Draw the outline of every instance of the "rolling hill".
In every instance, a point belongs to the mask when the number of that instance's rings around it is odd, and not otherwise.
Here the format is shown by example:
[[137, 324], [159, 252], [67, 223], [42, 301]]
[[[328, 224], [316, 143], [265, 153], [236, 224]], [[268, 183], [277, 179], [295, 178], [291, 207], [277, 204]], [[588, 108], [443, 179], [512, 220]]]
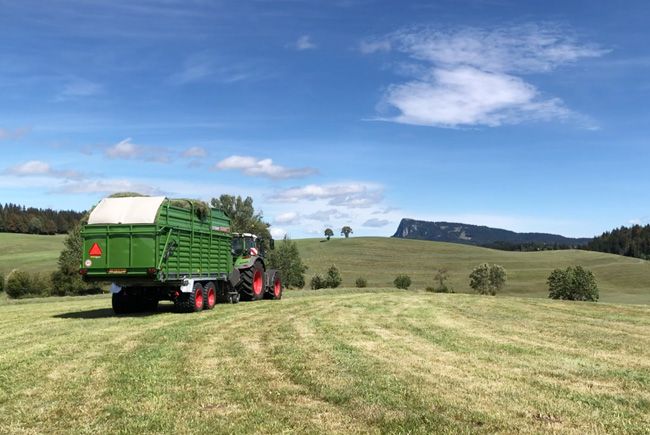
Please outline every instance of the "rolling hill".
[[[597, 252], [573, 250], [530, 252], [512, 252], [495, 250], [468, 245], [380, 237], [356, 237], [348, 239], [334, 238], [327, 242], [316, 239], [300, 239], [296, 240], [302, 256], [309, 269], [306, 274], [307, 282], [315, 273], [324, 273], [331, 264], [336, 264], [341, 271], [344, 286], [352, 287], [357, 277], [367, 278], [369, 287], [390, 287], [395, 276], [399, 273], [406, 273], [413, 278], [413, 288], [423, 289], [432, 283], [437, 267], [447, 267], [450, 272], [450, 281], [456, 292], [470, 292], [467, 278], [472, 268], [483, 262], [497, 263], [504, 266], [508, 273], [508, 284], [502, 294], [520, 296], [547, 297], [546, 277], [554, 268], [581, 265], [593, 271], [598, 281], [602, 301], [610, 302], [650, 304], [650, 262], [642, 260]], [[45, 271], [54, 270], [65, 236], [41, 236], [0, 233], [0, 271], [5, 273], [15, 268]]]
[[57, 260], [62, 249], [65, 235], [37, 235], [6, 233], [0, 233], [0, 272], [5, 274], [16, 268], [31, 271], [42, 271], [46, 272], [55, 270], [57, 265]]
[[576, 247], [585, 245], [593, 239], [587, 238], [570, 238], [555, 234], [541, 233], [519, 233], [508, 230], [461, 223], [424, 221], [404, 218], [400, 223], [393, 237], [410, 239], [457, 243], [484, 246], [498, 243], [515, 244], [522, 244], [531, 243], [550, 246], [561, 245]]
[[447, 267], [450, 272], [450, 281], [456, 292], [470, 292], [468, 275], [475, 266], [484, 262], [497, 263], [507, 268], [508, 282], [503, 294], [521, 296], [548, 297], [546, 279], [553, 269], [566, 267], [570, 265], [581, 265], [593, 271], [597, 279], [600, 290], [601, 301], [631, 303], [650, 303], [650, 262], [637, 259], [590, 251], [572, 250], [525, 252], [502, 251], [467, 245], [392, 238], [370, 237], [357, 237], [348, 239], [336, 238], [326, 242], [319, 239], [302, 239], [296, 240], [304, 261], [310, 268], [306, 273], [307, 280], [316, 273], [324, 273], [331, 264], [335, 264], [341, 271], [344, 286], [353, 286], [357, 277], [367, 278], [369, 287], [381, 287], [392, 286], [392, 281], [398, 273], [406, 273], [412, 277], [413, 287], [422, 289], [432, 284], [437, 267]]

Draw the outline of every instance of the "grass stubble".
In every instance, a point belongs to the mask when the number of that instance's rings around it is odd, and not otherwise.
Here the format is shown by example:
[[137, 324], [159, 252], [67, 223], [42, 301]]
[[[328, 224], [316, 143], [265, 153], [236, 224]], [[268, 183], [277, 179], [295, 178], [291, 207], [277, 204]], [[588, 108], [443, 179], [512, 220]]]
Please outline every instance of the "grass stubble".
[[212, 311], [195, 314], [175, 314], [165, 305], [157, 315], [113, 317], [107, 297], [55, 298], [0, 304], [0, 433], [18, 433], [324, 433], [648, 433], [650, 417], [650, 308], [645, 306], [559, 302], [528, 298], [432, 294], [414, 291], [340, 289], [335, 291], [288, 291], [284, 300], [218, 306]]

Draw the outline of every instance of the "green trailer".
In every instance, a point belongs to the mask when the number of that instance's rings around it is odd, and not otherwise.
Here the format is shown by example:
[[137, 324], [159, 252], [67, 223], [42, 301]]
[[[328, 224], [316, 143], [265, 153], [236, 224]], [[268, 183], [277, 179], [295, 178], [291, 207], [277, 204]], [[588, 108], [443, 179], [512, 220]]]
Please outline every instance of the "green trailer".
[[[91, 212], [82, 232], [83, 256], [80, 272], [86, 281], [111, 281], [113, 309], [118, 314], [130, 312], [156, 310], [159, 300], [172, 300], [181, 311], [196, 311], [213, 308], [217, 301], [238, 302], [240, 298], [259, 293], [273, 299], [280, 299], [282, 288], [278, 272], [266, 269], [263, 257], [252, 256], [250, 251], [240, 252], [233, 256], [233, 236], [230, 231], [230, 218], [218, 209], [197, 206], [195, 201], [173, 200], [163, 197], [104, 198]], [[245, 278], [252, 273], [257, 280], [256, 287], [252, 288], [253, 281]], [[248, 263], [241, 260], [248, 257]], [[239, 235], [236, 243], [239, 247]]]

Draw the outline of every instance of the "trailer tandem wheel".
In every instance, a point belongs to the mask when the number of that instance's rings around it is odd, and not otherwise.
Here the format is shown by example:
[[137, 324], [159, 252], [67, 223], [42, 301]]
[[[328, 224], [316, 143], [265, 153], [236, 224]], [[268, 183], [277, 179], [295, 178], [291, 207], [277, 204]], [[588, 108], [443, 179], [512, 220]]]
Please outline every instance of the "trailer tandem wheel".
[[213, 282], [209, 282], [204, 286], [203, 293], [203, 308], [207, 310], [213, 309], [216, 303], [217, 298], [217, 294], [215, 285]]
[[204, 300], [204, 291], [203, 286], [199, 283], [195, 283], [193, 288], [190, 293], [183, 293], [175, 300], [175, 305], [178, 310], [182, 312], [197, 312], [203, 310]]
[[120, 292], [112, 294], [112, 306], [113, 310], [116, 315], [127, 314], [132, 312], [132, 306], [131, 302], [124, 291], [120, 291]]

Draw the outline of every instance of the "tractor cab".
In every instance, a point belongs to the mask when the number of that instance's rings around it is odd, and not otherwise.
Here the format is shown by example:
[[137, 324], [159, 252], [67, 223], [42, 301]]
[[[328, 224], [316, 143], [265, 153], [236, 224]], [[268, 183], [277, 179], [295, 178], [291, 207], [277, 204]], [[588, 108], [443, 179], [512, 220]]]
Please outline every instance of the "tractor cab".
[[262, 239], [258, 238], [256, 235], [248, 233], [233, 233], [232, 242], [232, 252], [234, 257], [251, 256], [263, 256], [263, 252]]

